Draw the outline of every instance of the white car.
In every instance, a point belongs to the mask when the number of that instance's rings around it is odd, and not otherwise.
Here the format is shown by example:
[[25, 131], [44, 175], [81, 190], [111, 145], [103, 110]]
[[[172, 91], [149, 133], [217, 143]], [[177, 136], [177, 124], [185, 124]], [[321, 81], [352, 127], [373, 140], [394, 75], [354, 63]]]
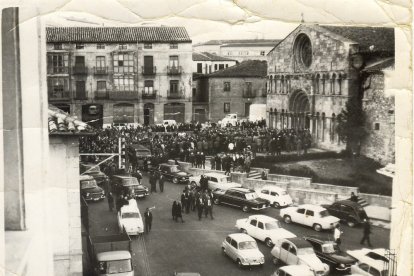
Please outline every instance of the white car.
[[339, 219], [335, 217], [330, 215], [328, 211], [324, 208], [320, 206], [308, 204], [304, 204], [296, 207], [289, 207], [280, 211], [280, 215], [283, 219], [285, 223], [289, 223], [293, 222], [312, 227], [315, 231], [319, 231], [328, 229], [332, 229], [339, 223]]
[[314, 272], [307, 266], [305, 265], [290, 265], [286, 266], [283, 266], [277, 269], [271, 276], [315, 276]]
[[259, 197], [270, 201], [272, 205], [272, 206], [277, 208], [292, 205], [293, 202], [292, 199], [285, 189], [275, 186], [265, 186], [261, 188], [256, 190], [257, 193]]
[[282, 228], [279, 221], [271, 217], [263, 215], [252, 215], [245, 219], [240, 219], [236, 221], [236, 228], [237, 228], [244, 233], [249, 235], [259, 240], [264, 242], [268, 247], [272, 247], [274, 244], [274, 242], [280, 239], [297, 237], [296, 235], [287, 230]]
[[386, 255], [386, 249], [381, 248], [377, 249], [370, 249], [365, 248], [358, 250], [351, 250], [347, 251], [347, 253], [358, 260], [358, 261], [355, 265], [351, 266], [351, 272], [363, 275], [388, 276], [388, 271], [393, 270], [392, 266], [392, 262], [389, 262], [389, 258]]
[[241, 233], [235, 233], [233, 234], [229, 234], [223, 242], [221, 247], [224, 254], [228, 256], [237, 263], [239, 267], [258, 265], [263, 265], [265, 261], [264, 256], [260, 251], [255, 240], [251, 237], [245, 234]]
[[306, 265], [313, 271], [315, 276], [321, 276], [328, 275], [329, 271], [329, 265], [322, 263], [315, 253], [313, 248], [311, 244], [302, 238], [296, 237], [297, 238], [282, 239], [277, 241], [271, 251], [271, 255], [273, 256], [273, 262], [276, 266], [280, 263], [284, 263], [288, 265]]
[[130, 200], [130, 204], [122, 206], [119, 212], [118, 213], [118, 223], [119, 231], [122, 232], [125, 230], [128, 234], [129, 235], [138, 235], [144, 232], [144, 228], [142, 218], [139, 210], [135, 201], [136, 200]]
[[[208, 188], [212, 190], [220, 189], [221, 190], [226, 190], [230, 188], [239, 188], [243, 186], [241, 184], [232, 182], [230, 176], [218, 173], [206, 173], [205, 176], [207, 178], [208, 182]], [[189, 178], [190, 184], [193, 186], [200, 186], [200, 183], [201, 175], [197, 175], [199, 176], [193, 176]]]

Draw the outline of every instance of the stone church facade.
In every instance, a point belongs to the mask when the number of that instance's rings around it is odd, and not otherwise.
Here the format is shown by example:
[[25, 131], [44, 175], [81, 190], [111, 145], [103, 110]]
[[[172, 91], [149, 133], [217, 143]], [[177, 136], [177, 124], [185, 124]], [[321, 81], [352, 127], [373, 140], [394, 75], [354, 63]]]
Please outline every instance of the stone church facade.
[[[362, 105], [362, 98], [366, 100], [363, 106], [372, 106], [364, 96], [364, 82], [369, 74], [380, 74], [384, 66], [389, 68], [390, 60], [394, 63], [394, 31], [390, 28], [343, 27], [302, 24], [293, 31], [274, 48], [267, 56], [268, 61], [267, 92], [267, 122], [269, 127], [280, 129], [289, 128], [310, 129], [316, 147], [332, 150], [343, 150], [346, 145], [341, 140], [336, 130], [337, 124], [337, 117], [345, 107], [348, 100], [352, 97], [357, 97]], [[377, 70], [363, 71], [367, 68], [374, 66]]]

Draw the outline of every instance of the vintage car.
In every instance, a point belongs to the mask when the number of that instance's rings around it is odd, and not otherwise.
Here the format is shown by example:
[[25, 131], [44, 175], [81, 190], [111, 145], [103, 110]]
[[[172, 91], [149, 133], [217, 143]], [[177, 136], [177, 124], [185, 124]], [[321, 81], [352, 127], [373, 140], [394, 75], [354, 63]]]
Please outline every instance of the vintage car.
[[218, 205], [219, 204], [225, 204], [237, 207], [242, 208], [243, 212], [247, 212], [251, 210], [260, 210], [265, 209], [270, 207], [270, 202], [264, 199], [259, 198], [254, 190], [249, 189], [245, 188], [229, 188], [231, 189], [223, 190], [217, 189], [213, 191], [214, 203]]
[[138, 235], [144, 232], [144, 228], [142, 218], [138, 207], [135, 200], [133, 198], [128, 205], [123, 205], [118, 213], [118, 224], [119, 230], [121, 233], [125, 231], [128, 235]]
[[280, 263], [284, 263], [288, 265], [307, 265], [310, 269], [314, 271], [315, 275], [328, 275], [329, 271], [329, 265], [322, 263], [315, 253], [311, 244], [307, 241], [298, 237], [294, 237], [296, 238], [281, 239], [275, 242], [275, 244], [271, 252], [273, 262], [276, 266]]
[[340, 200], [342, 201], [337, 201], [330, 205], [321, 205], [327, 209], [330, 214], [338, 218], [342, 221], [348, 224], [348, 226], [353, 227], [356, 225], [361, 224], [364, 220], [368, 218], [368, 217], [363, 207], [359, 204], [353, 201], [349, 200]]
[[164, 163], [158, 166], [158, 173], [162, 174], [165, 178], [165, 179], [170, 181], [174, 183], [175, 184], [181, 183], [185, 184], [189, 183], [189, 177], [193, 175], [186, 172], [180, 170], [179, 166], [177, 165], [172, 165]]
[[304, 204], [297, 207], [290, 207], [281, 210], [280, 215], [283, 219], [285, 223], [289, 223], [293, 222], [311, 227], [316, 231], [320, 232], [319, 231], [328, 229], [332, 229], [339, 223], [339, 219], [335, 217], [330, 215], [328, 211], [324, 208], [320, 206], [308, 204]]
[[100, 169], [99, 165], [94, 164], [90, 163], [80, 163], [80, 167], [79, 165], [80, 170], [80, 174], [85, 175], [89, 175], [93, 177], [96, 181], [98, 186], [105, 187], [109, 180], [108, 176], [100, 170]]
[[290, 265], [286, 266], [283, 266], [277, 269], [271, 276], [315, 276], [314, 272], [307, 266], [305, 265]]
[[296, 235], [287, 230], [282, 228], [279, 221], [271, 217], [263, 215], [252, 215], [245, 219], [240, 219], [236, 221], [235, 227], [242, 232], [251, 236], [265, 243], [270, 249], [274, 244], [274, 242], [280, 239], [285, 238], [289, 238], [296, 237]]
[[149, 191], [147, 187], [143, 185], [142, 185], [138, 182], [137, 178], [127, 175], [114, 175], [111, 179], [112, 189], [118, 194], [130, 195], [135, 198], [143, 198], [149, 195]]
[[105, 192], [101, 187], [97, 186], [96, 180], [91, 176], [89, 175], [81, 175], [80, 178], [80, 192], [82, 197], [87, 201], [99, 201], [104, 199], [105, 197]]
[[347, 253], [359, 261], [355, 265], [351, 266], [351, 272], [356, 274], [365, 275], [386, 276], [390, 275], [387, 273], [394, 270], [394, 263], [390, 261], [389, 257], [387, 255], [387, 250], [382, 248], [374, 249], [370, 249], [365, 248], [357, 250], [348, 250]]
[[318, 238], [314, 237], [305, 237], [303, 238], [312, 245], [315, 252], [319, 259], [323, 262], [329, 265], [331, 272], [336, 272], [336, 274], [348, 274], [350, 271], [350, 267], [358, 261], [356, 259], [345, 252], [340, 250], [334, 242], [322, 240]]
[[263, 265], [265, 261], [264, 255], [260, 251], [255, 240], [251, 237], [245, 234], [241, 233], [235, 233], [233, 234], [229, 234], [223, 242], [221, 247], [224, 254], [228, 256], [237, 263], [239, 267], [258, 265]]
[[257, 193], [259, 197], [270, 201], [272, 205], [272, 206], [277, 208], [292, 205], [293, 202], [291, 197], [290, 196], [287, 192], [287, 191], [279, 187], [273, 186], [265, 186], [261, 188], [256, 190]]
[[[238, 183], [231, 182], [231, 180], [230, 176], [218, 173], [207, 173], [203, 175], [206, 177], [208, 181], [208, 188], [211, 190], [219, 189], [224, 190], [226, 190], [230, 188], [237, 188], [242, 187], [242, 185]], [[197, 176], [193, 176], [189, 178], [190, 184], [193, 186], [200, 186], [200, 183], [201, 175]]]

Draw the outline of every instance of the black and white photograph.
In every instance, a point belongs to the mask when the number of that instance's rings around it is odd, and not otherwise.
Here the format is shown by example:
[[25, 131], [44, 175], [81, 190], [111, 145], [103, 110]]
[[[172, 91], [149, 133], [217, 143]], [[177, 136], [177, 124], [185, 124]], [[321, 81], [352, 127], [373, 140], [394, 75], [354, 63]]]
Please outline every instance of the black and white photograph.
[[321, 276], [336, 275], [413, 276], [412, 203], [412, 65], [411, 1], [300, 1], [159, 0], [27, 1], [4, 1], [1, 6], [1, 112], [0, 205], [2, 222], [0, 234], [0, 275], [223, 276]]

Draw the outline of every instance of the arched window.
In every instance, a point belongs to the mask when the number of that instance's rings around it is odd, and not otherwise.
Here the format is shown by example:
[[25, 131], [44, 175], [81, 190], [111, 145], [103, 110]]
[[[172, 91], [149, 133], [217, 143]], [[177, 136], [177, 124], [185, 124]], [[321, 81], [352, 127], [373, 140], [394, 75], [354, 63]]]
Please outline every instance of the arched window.
[[326, 90], [325, 92], [326, 86], [326, 76], [325, 73], [322, 77], [322, 95], [326, 95], [325, 94]]
[[336, 74], [333, 74], [330, 81], [331, 81], [331, 95], [335, 95], [336, 85]]
[[340, 75], [337, 80], [338, 82], [338, 89], [337, 94], [340, 95], [342, 94], [342, 81], [343, 77], [344, 76]]
[[268, 94], [273, 93], [273, 76], [270, 76], [268, 80], [269, 84], [268, 87], [269, 91], [267, 92]]
[[285, 92], [285, 80], [284, 76], [281, 76], [280, 86], [280, 90], [281, 94], [284, 94]]

